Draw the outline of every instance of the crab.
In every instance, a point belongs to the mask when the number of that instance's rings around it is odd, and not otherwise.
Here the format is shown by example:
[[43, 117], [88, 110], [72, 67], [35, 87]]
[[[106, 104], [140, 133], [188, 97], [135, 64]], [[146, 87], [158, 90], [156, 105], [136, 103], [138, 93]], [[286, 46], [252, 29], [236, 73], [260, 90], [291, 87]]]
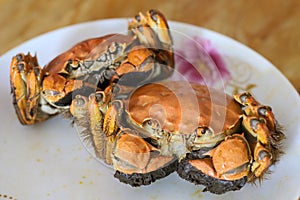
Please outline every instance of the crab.
[[39, 123], [59, 113], [68, 113], [75, 123], [84, 141], [92, 147], [97, 157], [115, 169], [115, 177], [121, 181], [135, 187], [150, 184], [175, 172], [182, 178], [195, 184], [204, 185], [206, 191], [218, 194], [241, 189], [247, 182], [251, 183], [262, 179], [270, 170], [270, 166], [276, 163], [282, 153], [280, 145], [284, 135], [281, 131], [270, 106], [261, 105], [251, 94], [246, 92], [232, 97], [225, 93], [199, 84], [180, 81], [175, 82], [168, 80], [174, 69], [173, 43], [166, 19], [159, 11], [151, 10], [144, 14], [140, 13], [128, 22], [128, 35], [112, 34], [83, 41], [56, 57], [43, 68], [39, 66], [36, 56], [26, 55], [21, 53], [13, 57], [10, 68], [11, 89], [13, 96], [13, 103], [20, 122], [25, 125]]
[[93, 146], [96, 156], [112, 166], [115, 171], [115, 177], [122, 182], [135, 186], [147, 185], [176, 171], [180, 177], [196, 184], [204, 185], [206, 191], [218, 194], [240, 189], [248, 182], [253, 182], [257, 179], [261, 180], [268, 172], [270, 166], [277, 162], [282, 152], [280, 148], [280, 141], [285, 137], [274, 117], [272, 110], [269, 106], [261, 105], [251, 94], [246, 92], [232, 97], [225, 93], [199, 84], [177, 81], [166, 81], [149, 83], [136, 88], [115, 84], [113, 89], [96, 92], [87, 97], [78, 95], [74, 98], [70, 109], [77, 123], [81, 128], [81, 134]]
[[170, 75], [172, 73], [174, 62], [172, 50], [172, 39], [169, 31], [167, 22], [163, 15], [158, 11], [154, 10], [149, 10], [145, 15], [140, 13], [128, 22], [128, 35], [116, 34], [111, 34], [97, 38], [88, 39], [77, 44], [65, 52], [57, 56], [42, 69], [39, 65], [36, 56], [27, 55], [20, 53], [12, 58], [10, 69], [10, 75], [11, 89], [13, 96], [13, 103], [20, 122], [25, 125], [38, 123], [46, 120], [52, 116], [63, 112], [67, 113], [73, 98], [78, 94], [87, 96], [95, 91], [110, 88], [111, 83], [118, 81], [121, 76], [124, 85], [137, 85], [155, 80], [159, 80]]

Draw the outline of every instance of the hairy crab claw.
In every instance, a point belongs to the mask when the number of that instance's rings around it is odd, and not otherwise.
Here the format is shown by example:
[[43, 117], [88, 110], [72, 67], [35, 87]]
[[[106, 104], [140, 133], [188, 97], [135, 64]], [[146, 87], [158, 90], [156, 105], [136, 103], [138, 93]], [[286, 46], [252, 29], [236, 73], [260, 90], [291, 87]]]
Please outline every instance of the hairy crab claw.
[[145, 140], [134, 133], [132, 134], [130, 130], [124, 130], [118, 132], [112, 154], [113, 158], [113, 164], [115, 171], [115, 177], [119, 179], [122, 182], [135, 186], [147, 185], [159, 179], [163, 178], [167, 176], [171, 173], [175, 171], [177, 164], [177, 159], [173, 156], [164, 156], [160, 154], [159, 150], [150, 144]]

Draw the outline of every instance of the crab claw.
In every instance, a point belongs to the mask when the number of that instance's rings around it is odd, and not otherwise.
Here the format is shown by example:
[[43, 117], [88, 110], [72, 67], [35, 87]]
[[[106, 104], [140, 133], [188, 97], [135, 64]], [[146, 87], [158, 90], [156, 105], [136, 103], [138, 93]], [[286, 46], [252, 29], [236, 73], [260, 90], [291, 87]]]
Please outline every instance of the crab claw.
[[24, 125], [37, 123], [43, 121], [47, 119], [57, 113], [47, 113], [43, 111], [43, 107], [41, 105], [42, 100], [40, 95], [41, 75], [41, 69], [38, 64], [36, 56], [32, 56], [28, 53], [27, 55], [22, 54], [18, 54], [12, 58], [10, 69], [10, 76], [11, 92], [13, 95], [13, 103], [18, 117], [20, 122]]
[[[212, 165], [210, 170], [214, 170], [214, 173], [208, 171], [203, 173], [209, 174], [221, 179], [230, 180], [236, 180], [241, 178], [247, 175], [249, 170], [247, 166], [252, 159], [249, 146], [247, 141], [243, 135], [236, 134], [228, 137], [215, 148], [205, 154], [211, 157], [211, 163]], [[202, 160], [191, 160], [191, 164], [196, 167], [201, 165]]]
[[247, 181], [247, 177], [250, 169], [249, 167], [252, 160], [251, 152], [248, 143], [246, 139], [243, 135], [237, 134], [228, 137], [216, 147], [211, 150], [204, 155], [207, 157], [192, 160], [184, 159], [180, 163], [178, 167], [178, 175], [187, 180], [196, 184], [201, 184], [206, 186], [205, 190], [213, 193], [220, 194], [224, 193], [227, 191], [240, 189]]
[[155, 47], [159, 47], [156, 45], [161, 45], [157, 42], [159, 41], [163, 44], [169, 45], [172, 44], [172, 40], [168, 25], [166, 20], [162, 13], [156, 10], [151, 9], [153, 10], [146, 11], [148, 12], [144, 15], [142, 12], [137, 15], [129, 22], [128, 29], [136, 34], [142, 44], [149, 45], [155, 45]]
[[159, 179], [167, 176], [176, 170], [177, 161], [174, 157], [170, 156], [164, 156], [160, 155], [158, 149], [154, 147], [147, 142], [142, 138], [133, 133], [129, 130], [124, 130], [120, 132], [119, 131], [116, 141], [113, 152], [113, 159], [114, 169], [116, 170], [115, 177], [119, 179], [122, 182], [129, 184], [134, 187], [143, 185], [147, 185]]
[[174, 56], [172, 46], [173, 46], [173, 42], [167, 21], [163, 15], [163, 14], [156, 10], [149, 10], [146, 14], [140, 13], [131, 20], [128, 25], [129, 32], [136, 36], [139, 42], [143, 45], [147, 47], [152, 49], [156, 49], [156, 59], [161, 63], [166, 65], [164, 73], [169, 75], [172, 71], [174, 67]]

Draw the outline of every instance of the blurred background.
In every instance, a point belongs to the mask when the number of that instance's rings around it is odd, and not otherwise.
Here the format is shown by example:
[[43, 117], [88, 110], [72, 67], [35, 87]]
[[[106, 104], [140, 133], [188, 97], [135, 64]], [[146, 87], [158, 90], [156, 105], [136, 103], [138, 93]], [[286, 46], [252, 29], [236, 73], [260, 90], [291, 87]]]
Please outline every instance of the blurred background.
[[94, 20], [98, 20], [106, 18], [110, 18], [131, 17], [140, 11], [145, 11], [152, 8], [159, 9], [170, 20], [184, 22], [196, 25], [210, 29], [231, 37], [248, 46], [264, 56], [274, 64], [291, 82], [300, 93], [300, 73], [297, 71], [300, 70], [300, 0], [261, 0], [241, 0], [237, 1], [223, 0], [155, 0], [148, 1], [134, 0], [72, 0], [68, 1], [54, 0], [0, 0], [0, 56], [10, 49], [33, 37], [46, 32], [69, 25]]

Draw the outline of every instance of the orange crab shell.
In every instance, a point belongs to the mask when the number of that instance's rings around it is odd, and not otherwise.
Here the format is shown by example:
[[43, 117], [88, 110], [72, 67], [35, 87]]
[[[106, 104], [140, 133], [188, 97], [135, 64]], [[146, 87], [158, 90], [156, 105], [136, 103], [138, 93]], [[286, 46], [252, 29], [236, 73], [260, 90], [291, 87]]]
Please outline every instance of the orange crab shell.
[[163, 83], [153, 83], [142, 87], [133, 92], [128, 104], [128, 112], [135, 123], [142, 125], [146, 119], [157, 120], [162, 130], [172, 133], [190, 134], [198, 127], [209, 127], [213, 129], [215, 133], [219, 133], [231, 128], [239, 122], [242, 112], [239, 105], [230, 96], [213, 89], [209, 89], [205, 86], [193, 84], [184, 84], [181, 82], [167, 82]]

